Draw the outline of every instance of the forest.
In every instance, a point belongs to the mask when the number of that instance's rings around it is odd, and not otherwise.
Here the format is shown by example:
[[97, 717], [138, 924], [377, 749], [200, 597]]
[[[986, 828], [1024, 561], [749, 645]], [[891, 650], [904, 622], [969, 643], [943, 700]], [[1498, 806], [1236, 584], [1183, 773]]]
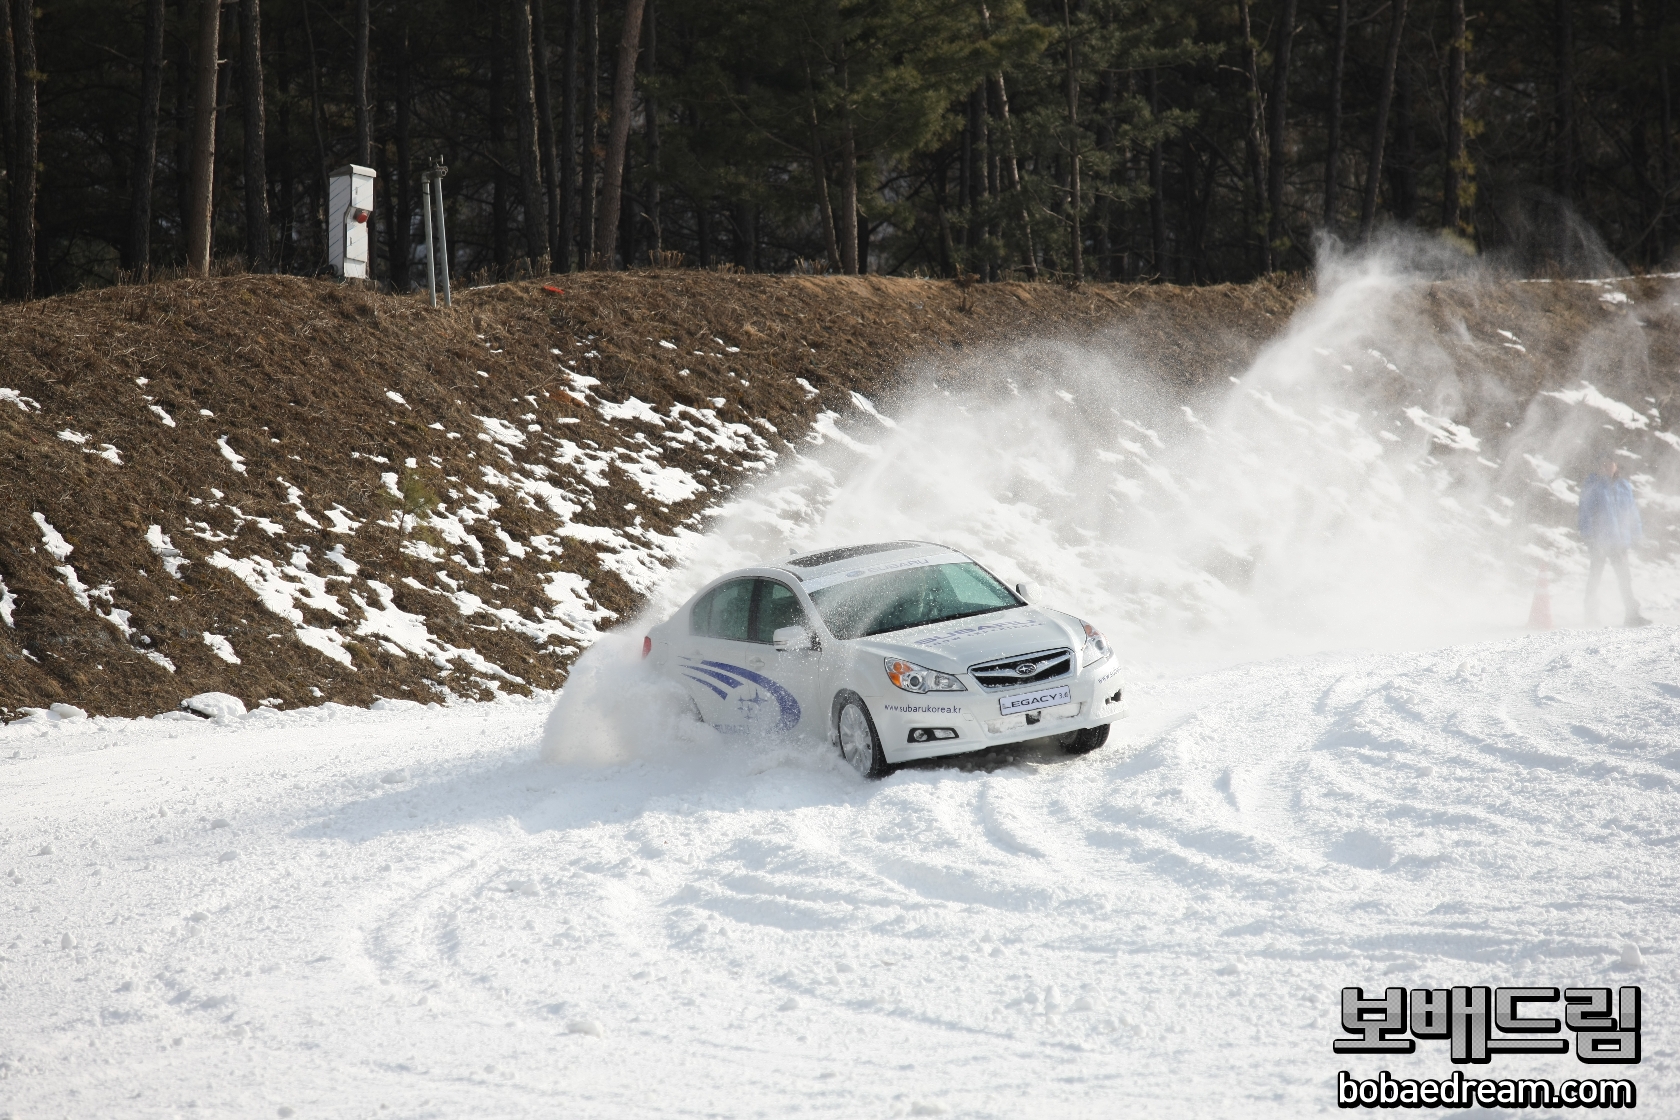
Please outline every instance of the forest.
[[399, 292], [426, 283], [420, 175], [441, 164], [451, 270], [462, 284], [583, 269], [662, 268], [919, 275], [984, 280], [1225, 282], [1308, 268], [1325, 237], [1353, 244], [1407, 227], [1530, 275], [1569, 275], [1613, 260], [1638, 271], [1672, 267], [1680, 233], [1680, 150], [1673, 116], [1680, 10], [1677, 0], [320, 0], [0, 0], [5, 295], [22, 300], [83, 287], [236, 271], [324, 273], [328, 175], [346, 163], [376, 170], [374, 283]]

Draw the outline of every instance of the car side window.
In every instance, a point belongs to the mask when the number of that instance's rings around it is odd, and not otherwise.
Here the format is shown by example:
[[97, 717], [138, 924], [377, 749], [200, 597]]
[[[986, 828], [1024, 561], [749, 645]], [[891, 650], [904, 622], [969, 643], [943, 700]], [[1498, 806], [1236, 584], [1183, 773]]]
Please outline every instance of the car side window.
[[767, 644], [772, 643], [774, 632], [778, 629], [795, 625], [808, 625], [803, 611], [794, 592], [784, 584], [771, 579], [759, 579], [759, 586], [757, 608], [754, 614], [750, 640]]
[[737, 641], [747, 641], [753, 596], [756, 582], [752, 579], [741, 579], [728, 582], [712, 590], [695, 603], [691, 616], [691, 633]]

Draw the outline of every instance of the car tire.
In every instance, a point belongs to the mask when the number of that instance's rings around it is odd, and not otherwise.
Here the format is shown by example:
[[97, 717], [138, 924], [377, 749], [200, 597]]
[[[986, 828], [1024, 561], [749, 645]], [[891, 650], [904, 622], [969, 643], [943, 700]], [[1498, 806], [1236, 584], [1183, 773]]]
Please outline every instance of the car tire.
[[889, 771], [878, 733], [864, 701], [855, 693], [844, 691], [836, 695], [832, 707], [832, 721], [833, 741], [844, 760], [866, 779], [875, 780], [885, 776]]
[[1073, 734], [1071, 741], [1064, 746], [1065, 754], [1080, 755], [1092, 752], [1105, 744], [1110, 733], [1110, 725], [1100, 725], [1078, 731]]

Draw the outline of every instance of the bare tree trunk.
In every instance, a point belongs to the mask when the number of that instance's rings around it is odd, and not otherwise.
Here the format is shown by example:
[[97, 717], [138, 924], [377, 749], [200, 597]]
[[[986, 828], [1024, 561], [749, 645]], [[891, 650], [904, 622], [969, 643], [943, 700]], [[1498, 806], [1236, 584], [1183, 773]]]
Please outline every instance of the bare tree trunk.
[[1464, 144], [1465, 70], [1468, 45], [1465, 0], [1451, 0], [1451, 36], [1448, 61], [1447, 105], [1445, 165], [1443, 171], [1442, 226], [1449, 232], [1460, 233], [1461, 176], [1467, 173]]
[[[14, 290], [14, 269], [23, 261], [19, 222], [21, 192], [20, 185], [24, 177], [21, 165], [19, 125], [19, 104], [22, 80], [20, 74], [18, 31], [13, 27], [15, 15], [28, 19], [33, 13], [27, 9], [14, 13], [14, 0], [0, 0], [0, 30], [3, 34], [3, 57], [0, 61], [0, 80], [4, 81], [0, 93], [0, 122], [4, 129], [5, 160], [8, 186], [8, 254], [5, 281], [6, 295], [28, 299], [28, 290], [20, 294]], [[33, 261], [22, 275], [26, 285], [33, 274]], [[23, 211], [27, 217], [33, 211]]]
[[192, 94], [195, 77], [192, 61], [193, 37], [190, 31], [196, 0], [175, 0], [177, 33], [173, 37], [176, 50], [174, 73], [175, 106], [173, 116], [175, 157], [173, 171], [175, 202], [177, 248], [184, 253], [183, 234], [188, 224], [191, 205], [192, 125]]
[[260, 0], [241, 0], [241, 69], [244, 124], [244, 164], [247, 252], [248, 265], [253, 271], [266, 272], [270, 269], [270, 235], [267, 191], [264, 86], [261, 46], [261, 23]]
[[[1254, 216], [1254, 231], [1259, 232], [1269, 224], [1261, 119], [1261, 98], [1257, 70], [1256, 43], [1252, 31], [1249, 0], [1238, 0], [1240, 22], [1243, 39], [1243, 65], [1248, 85], [1246, 100], [1247, 124], [1245, 144], [1255, 205]], [[1269, 273], [1271, 269], [1271, 252], [1263, 238], [1260, 253], [1260, 270]]]
[[812, 153], [813, 157], [813, 172], [816, 179], [819, 207], [825, 241], [826, 257], [829, 270], [837, 273], [844, 272], [829, 189], [826, 160], [817, 131], [813, 113]]
[[[645, 187], [645, 208], [651, 231], [653, 253], [660, 255], [663, 251], [662, 225], [660, 216], [661, 190], [660, 178], [661, 164], [659, 104], [656, 95], [650, 90], [644, 97], [647, 148], [646, 155], [648, 172]], [[656, 0], [647, 0], [645, 16], [646, 40], [645, 69], [650, 78], [657, 76], [657, 13]]]
[[[982, 234], [989, 240], [995, 238], [1001, 241], [1003, 230], [997, 203], [1004, 191], [1002, 128], [995, 123], [1000, 119], [997, 110], [995, 85], [988, 76], [984, 83], [984, 110], [986, 122], [985, 185], [989, 210]], [[999, 278], [1001, 266], [999, 254], [989, 245], [984, 271], [988, 282], [994, 282]]]
[[194, 100], [194, 124], [190, 206], [186, 231], [188, 269], [206, 279], [210, 275], [212, 234], [220, 10], [220, 0], [201, 0]]
[[1675, 185], [1672, 170], [1672, 156], [1674, 129], [1669, 67], [1665, 64], [1659, 67], [1659, 94], [1661, 101], [1660, 124], [1661, 158], [1660, 163], [1663, 185], [1661, 209], [1659, 216], [1659, 252], [1662, 258], [1667, 257], [1674, 220], [1672, 216]]
[[546, 234], [550, 271], [554, 270], [561, 255], [559, 239], [559, 189], [556, 144], [552, 104], [552, 87], [549, 44], [546, 27], [546, 0], [533, 0], [532, 18], [533, 56], [540, 163], [547, 221]]
[[123, 267], [143, 280], [149, 275], [150, 243], [152, 224], [151, 203], [157, 156], [165, 22], [164, 0], [146, 0], [140, 103], [135, 148], [129, 183], [129, 223], [123, 249]]
[[1573, 105], [1573, 6], [1574, 0], [1556, 0], [1555, 48], [1556, 52], [1555, 139], [1554, 190], [1566, 202], [1573, 202], [1575, 178], [1574, 158], [1575, 136]]
[[576, 237], [577, 177], [577, 104], [578, 88], [577, 59], [579, 24], [579, 0], [567, 0], [567, 17], [562, 68], [563, 108], [559, 155], [559, 234], [553, 266], [557, 272], [569, 272], [572, 268], [572, 255]]
[[41, 77], [36, 58], [35, 15], [32, 0], [16, 0], [12, 21], [15, 85], [12, 135], [14, 157], [10, 190], [10, 248], [7, 264], [7, 290], [13, 298], [28, 300], [34, 296], [36, 267], [36, 209], [38, 190], [39, 133], [38, 88]]
[[1417, 217], [1417, 200], [1415, 167], [1416, 149], [1416, 133], [1413, 106], [1413, 77], [1411, 67], [1402, 65], [1397, 72], [1394, 111], [1395, 146], [1393, 158], [1389, 160], [1392, 195], [1391, 208], [1396, 217], [1403, 222], [1410, 223]]
[[1292, 43], [1295, 30], [1296, 0], [1282, 0], [1278, 15], [1278, 43], [1274, 58], [1269, 110], [1268, 208], [1266, 263], [1269, 271], [1276, 268], [1284, 240], [1283, 198], [1286, 164], [1287, 91]]
[[513, 0], [513, 43], [516, 89], [516, 141], [524, 219], [526, 254], [533, 267], [540, 272], [547, 272], [546, 208], [539, 172], [540, 162], [533, 50], [531, 0]]
[[[1168, 270], [1164, 200], [1164, 157], [1162, 141], [1158, 134], [1151, 145], [1148, 170], [1150, 191], [1152, 264], [1157, 280], [1166, 279]], [[1151, 68], [1149, 75], [1149, 87], [1152, 115], [1158, 123], [1160, 113], [1159, 88], [1159, 68]]]
[[999, 71], [992, 77], [995, 84], [1005, 141], [1005, 168], [1011, 189], [1017, 203], [1017, 211], [1022, 227], [1025, 244], [1025, 268], [1030, 280], [1037, 280], [1038, 272], [1031, 223], [1020, 174], [1003, 72]]
[[1374, 226], [1383, 170], [1383, 153], [1394, 89], [1408, 0], [1393, 0], [1390, 29], [1374, 124], [1360, 224], [1360, 240], [1368, 240]]
[[631, 118], [636, 66], [645, 0], [626, 0], [610, 112], [602, 191], [602, 206], [598, 215], [595, 240], [602, 267], [612, 269], [618, 234], [618, 224]]
[[[1335, 231], [1343, 110], [1343, 90], [1348, 31], [1350, 0], [1337, 0], [1337, 22], [1332, 57], [1332, 69], [1330, 81], [1325, 164], [1323, 221], [1326, 230]], [[1463, 0], [1454, 0], [1461, 5]]]
[[[1082, 200], [1081, 195], [1078, 120], [1078, 105], [1079, 87], [1076, 45], [1071, 25], [1071, 8], [1069, 0], [1063, 0], [1064, 29], [1066, 36], [1066, 65], [1065, 88], [1070, 141], [1069, 207], [1071, 242], [1071, 259], [1074, 284], [1082, 283], [1084, 277], [1083, 236], [1081, 225]], [[943, 227], [943, 210], [940, 219]]]
[[582, 200], [581, 229], [584, 240], [581, 265], [586, 268], [592, 267], [598, 250], [595, 235], [595, 226], [598, 203], [597, 185], [600, 52], [599, 31], [599, 0], [583, 0], [584, 47], [583, 62], [587, 69], [583, 93], [584, 120], [582, 130], [583, 163], [582, 170]]
[[395, 196], [390, 277], [393, 292], [402, 293], [409, 291], [411, 274], [413, 201], [412, 192], [412, 61], [410, 51], [410, 26], [405, 12], [399, 35], [398, 83], [395, 112], [396, 146], [395, 183], [387, 191], [387, 197]]
[[963, 143], [963, 188], [961, 194], [961, 202], [969, 217], [965, 238], [966, 262], [978, 272], [983, 272], [984, 266], [978, 254], [984, 236], [980, 213], [980, 203], [985, 193], [984, 149], [985, 145], [985, 109], [983, 88], [977, 88], [969, 93]]
[[320, 257], [319, 265], [324, 266], [327, 249], [326, 208], [330, 192], [324, 124], [324, 110], [320, 91], [319, 70], [315, 43], [309, 18], [309, 2], [305, 0], [302, 7], [309, 58], [312, 127], [316, 146], [318, 204], [315, 215], [318, 222]]
[[[843, 267], [835, 227], [829, 190], [827, 165], [820, 133], [820, 125], [813, 93], [808, 102], [811, 132], [812, 169], [817, 189], [817, 195], [824, 235], [828, 266], [832, 272], [843, 272]], [[809, 65], [806, 68], [808, 91], [814, 86]]]
[[275, 225], [276, 251], [274, 261], [277, 270], [283, 273], [293, 271], [296, 257], [294, 232], [296, 228], [295, 184], [296, 180], [291, 141], [293, 92], [291, 58], [288, 48], [287, 27], [282, 24], [276, 29], [274, 59], [276, 70], [276, 87], [280, 95], [276, 106], [277, 122], [277, 180], [275, 197], [278, 205], [271, 218]]
[[503, 15], [507, 4], [493, 1], [491, 5], [488, 125], [488, 145], [492, 167], [491, 182], [491, 245], [493, 266], [498, 279], [506, 277], [510, 264], [510, 251], [508, 237], [508, 153], [506, 149], [506, 52], [503, 42]]
[[353, 93], [356, 135], [356, 164], [370, 167], [372, 158], [371, 114], [369, 101], [370, 31], [369, 0], [355, 0], [355, 51], [353, 65]]
[[844, 127], [841, 152], [842, 192], [840, 220], [837, 233], [843, 275], [855, 275], [859, 273], [859, 238], [857, 164], [854, 131], [848, 114]]

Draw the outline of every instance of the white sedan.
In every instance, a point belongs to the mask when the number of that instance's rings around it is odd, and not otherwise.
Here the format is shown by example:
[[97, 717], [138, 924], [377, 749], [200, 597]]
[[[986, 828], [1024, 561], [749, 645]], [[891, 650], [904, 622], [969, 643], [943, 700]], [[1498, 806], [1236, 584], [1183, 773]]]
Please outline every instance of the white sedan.
[[1029, 605], [1024, 584], [1012, 590], [971, 558], [941, 545], [902, 541], [841, 548], [791, 557], [776, 564], [737, 570], [711, 583], [643, 639], [643, 658], [686, 690], [702, 720], [725, 733], [789, 734], [828, 743], [864, 776], [881, 777], [895, 764], [1055, 736], [1071, 754], [1091, 751], [1106, 742], [1111, 722], [1125, 715], [1118, 660], [1101, 633], [1078, 617]]

